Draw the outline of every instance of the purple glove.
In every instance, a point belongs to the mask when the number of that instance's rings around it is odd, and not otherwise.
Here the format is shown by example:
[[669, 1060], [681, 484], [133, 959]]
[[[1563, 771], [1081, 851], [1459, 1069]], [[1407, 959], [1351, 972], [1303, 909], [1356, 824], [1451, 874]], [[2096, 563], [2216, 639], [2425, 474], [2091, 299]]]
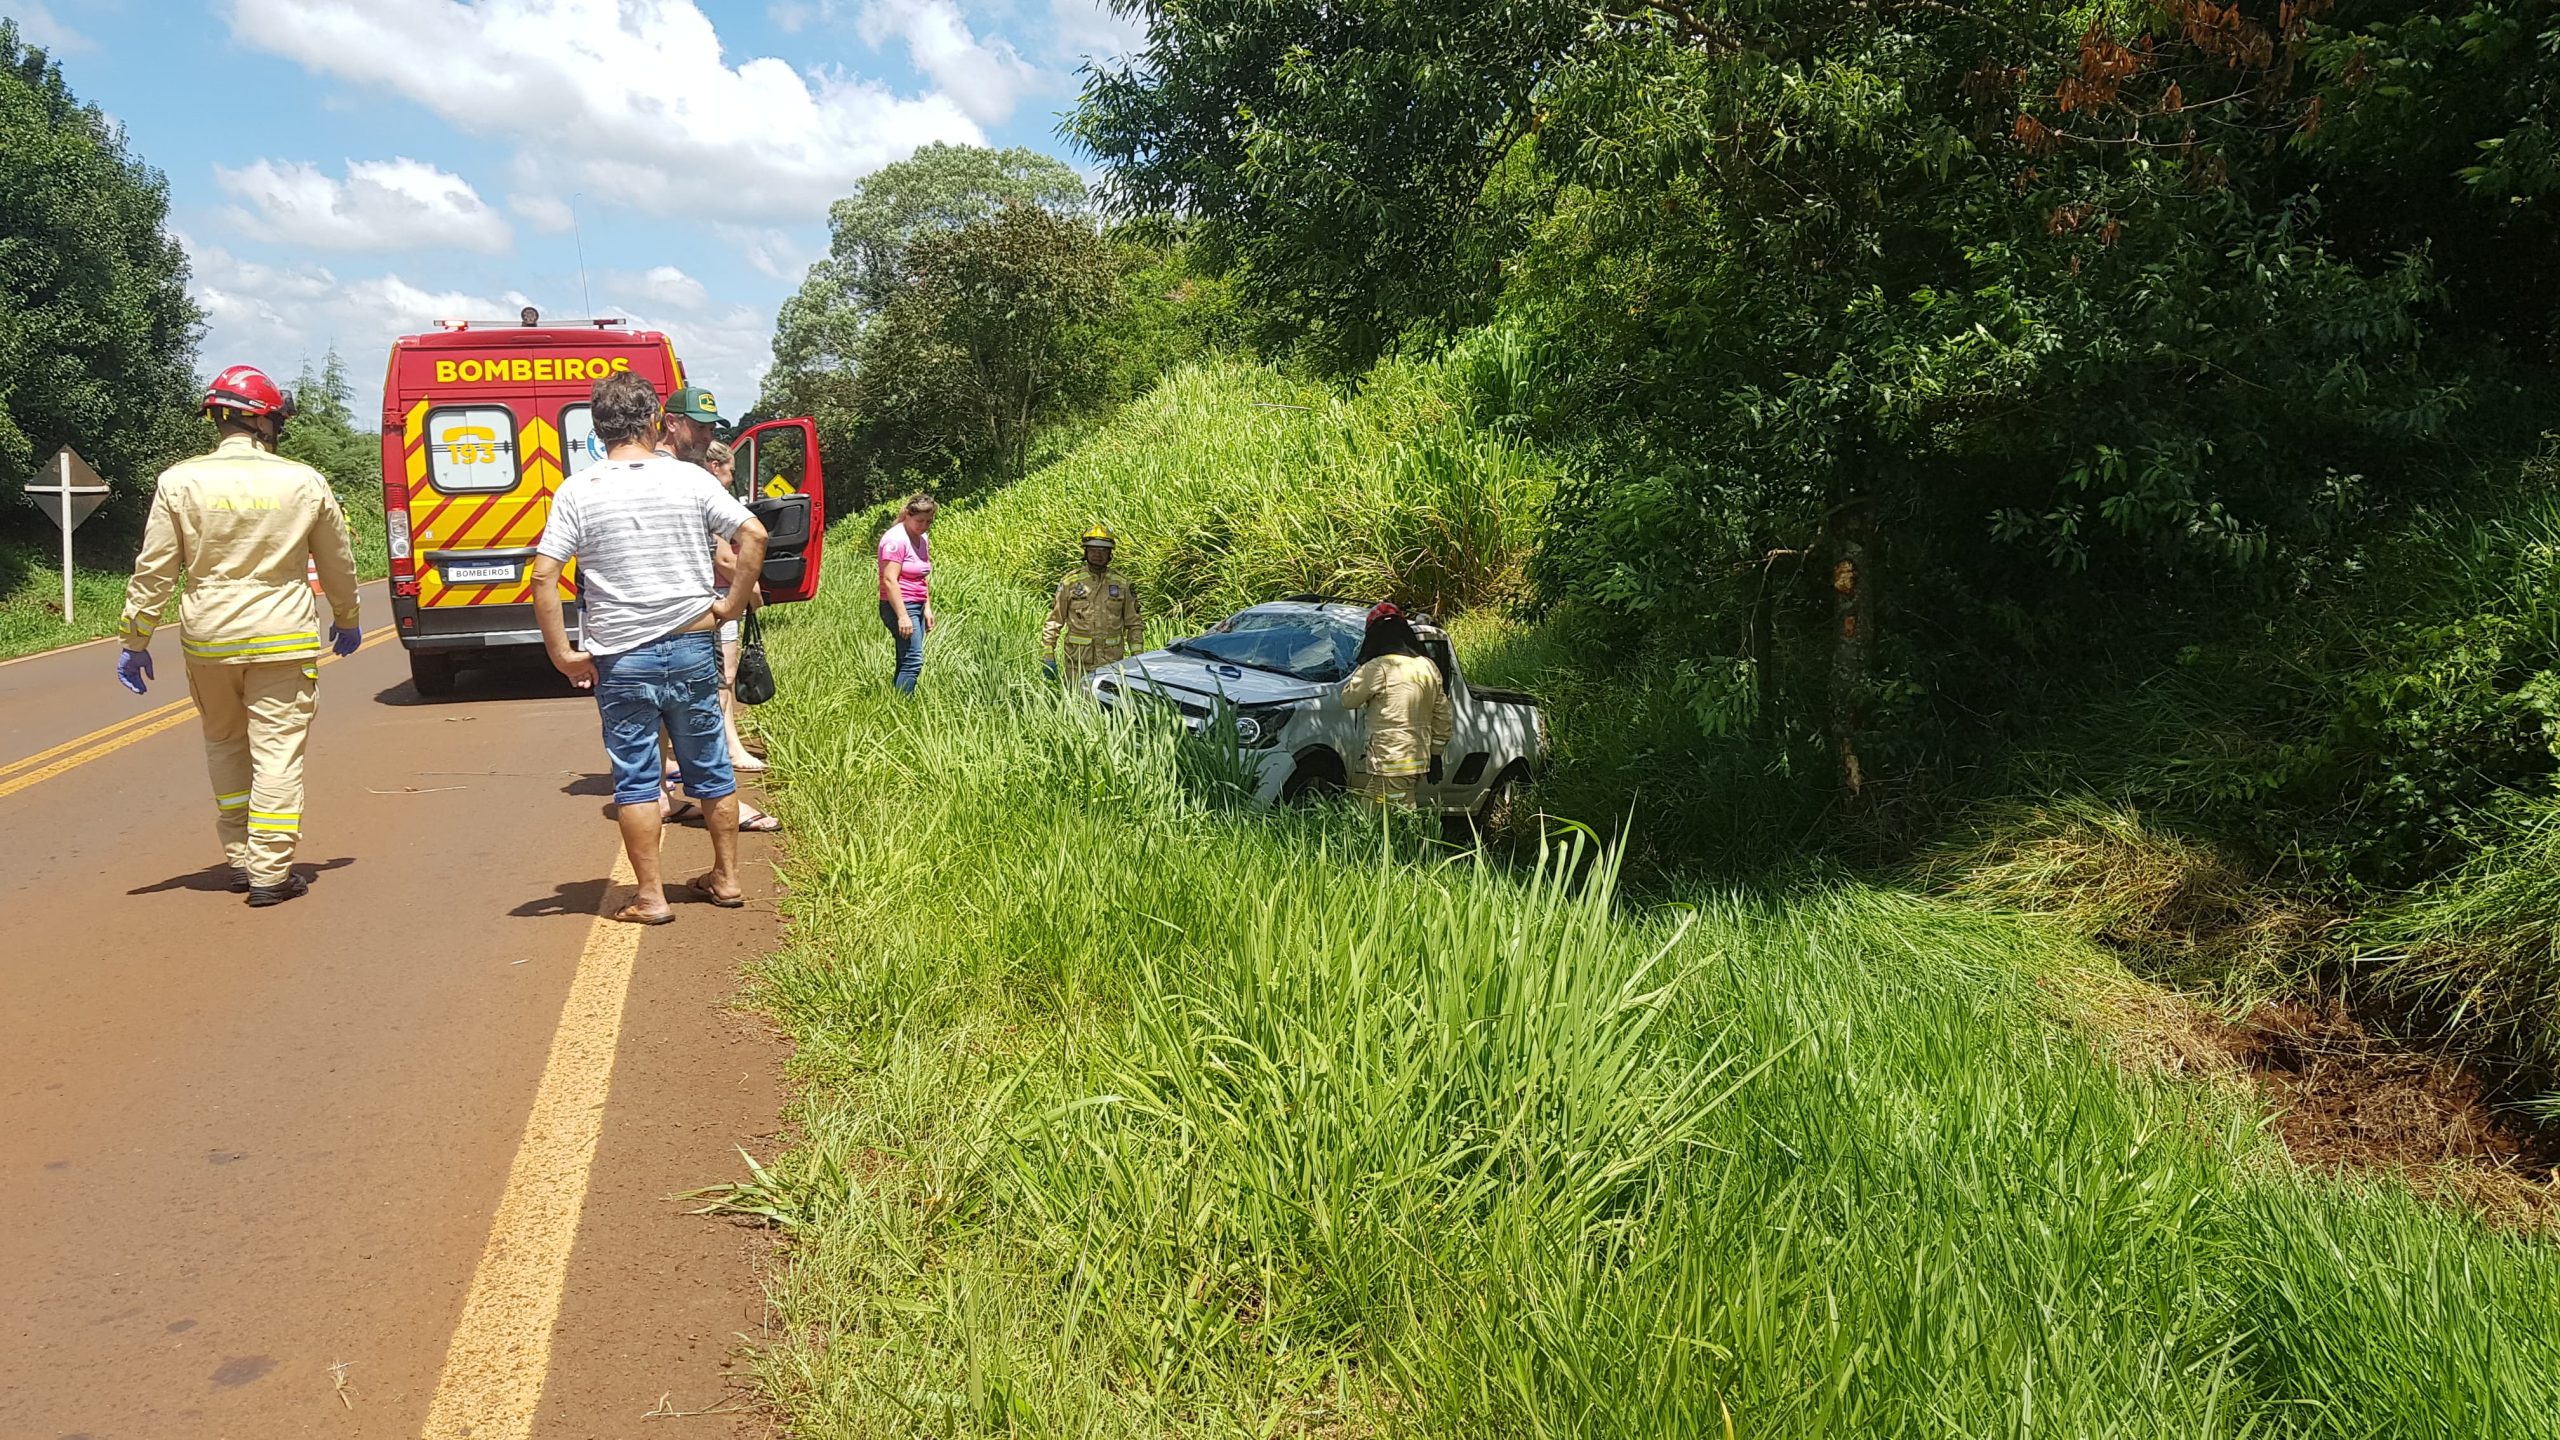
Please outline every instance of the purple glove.
[[331, 650], [336, 657], [343, 657], [353, 654], [360, 646], [362, 639], [361, 627], [341, 627], [333, 624], [330, 629]]
[[119, 682], [134, 695], [141, 695], [147, 692], [147, 681], [156, 678], [149, 650], [126, 649], [121, 652], [115, 668]]

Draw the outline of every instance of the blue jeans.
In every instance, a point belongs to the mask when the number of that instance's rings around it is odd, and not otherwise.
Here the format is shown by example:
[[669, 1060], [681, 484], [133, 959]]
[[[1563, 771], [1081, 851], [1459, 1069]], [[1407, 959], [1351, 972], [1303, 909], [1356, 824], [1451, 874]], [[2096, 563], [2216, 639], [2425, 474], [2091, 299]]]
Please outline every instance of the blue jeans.
[[595, 688], [618, 805], [656, 802], [661, 793], [662, 773], [658, 742], [662, 726], [670, 739], [687, 793], [705, 802], [735, 793], [737, 786], [726, 744], [720, 699], [721, 665], [715, 631], [698, 631], [667, 636], [621, 654], [594, 657], [598, 674]]
[[883, 625], [888, 629], [895, 651], [894, 685], [901, 693], [914, 693], [923, 664], [926, 638], [924, 602], [906, 602], [904, 607], [913, 624], [913, 634], [902, 637], [898, 634], [898, 609], [885, 599], [879, 603]]

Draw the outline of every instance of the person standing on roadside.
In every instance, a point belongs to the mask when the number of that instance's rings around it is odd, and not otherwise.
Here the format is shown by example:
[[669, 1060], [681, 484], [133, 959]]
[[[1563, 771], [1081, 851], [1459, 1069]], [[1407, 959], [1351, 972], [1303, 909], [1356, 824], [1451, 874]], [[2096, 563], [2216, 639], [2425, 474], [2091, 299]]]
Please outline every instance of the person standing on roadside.
[[309, 881], [291, 870], [305, 802], [302, 769], [322, 643], [309, 576], [315, 569], [331, 609], [328, 648], [338, 657], [354, 653], [361, 641], [357, 581], [347, 523], [329, 482], [317, 470], [274, 453], [293, 408], [291, 398], [252, 366], [233, 366], [214, 378], [202, 403], [219, 436], [214, 452], [173, 465], [157, 480], [119, 631], [118, 679], [132, 694], [144, 694], [155, 675], [148, 646], [172, 591], [183, 575], [180, 630], [189, 688], [201, 721], [220, 837], [231, 873], [230, 888], [255, 908], [270, 907], [307, 893]]
[[[629, 923], [658, 925], [672, 921], [660, 869], [662, 775], [658, 742], [662, 729], [671, 743], [686, 788], [704, 808], [715, 864], [689, 886], [712, 904], [732, 909], [745, 903], [737, 871], [738, 800], [720, 719], [717, 626], [743, 615], [766, 548], [766, 531], [742, 505], [694, 465], [655, 453], [665, 423], [655, 390], [644, 377], [624, 371], [596, 383], [590, 400], [595, 433], [606, 447], [606, 460], [573, 476], [558, 490], [534, 563], [534, 603], [550, 659], [574, 685], [595, 691], [614, 782], [618, 826], [638, 884], [636, 896], [612, 918]], [[584, 607], [583, 651], [568, 644], [559, 587], [561, 569], [573, 559], [579, 564]], [[713, 589], [711, 536], [733, 542], [739, 562], [726, 593]]]
[[[1143, 625], [1135, 589], [1111, 564], [1117, 539], [1107, 525], [1095, 524], [1082, 537], [1084, 564], [1060, 581], [1040, 642], [1044, 670], [1072, 686], [1093, 670], [1143, 647]], [[1061, 641], [1065, 647], [1063, 662], [1058, 658]]]
[[[735, 690], [742, 645], [741, 621], [725, 622], [720, 629], [725, 737], [733, 767], [743, 775], [766, 771], [767, 763], [747, 750], [738, 726]], [[724, 491], [735, 494], [733, 453], [728, 445], [713, 440], [700, 463]], [[714, 584], [724, 589], [731, 584], [737, 567], [734, 547], [723, 538], [714, 541]], [[742, 818], [742, 828], [751, 830], [779, 828], [761, 813]], [[759, 584], [749, 606], [750, 614], [763, 606]]]
[[894, 686], [902, 693], [913, 694], [924, 663], [925, 638], [939, 623], [930, 601], [929, 580], [932, 566], [929, 534], [938, 505], [929, 493], [918, 492], [905, 502], [896, 521], [882, 534], [877, 547], [881, 615], [895, 646]]
[[1356, 669], [1340, 690], [1340, 702], [1346, 710], [1367, 710], [1368, 730], [1362, 768], [1353, 778], [1353, 791], [1382, 806], [1414, 807], [1425, 780], [1436, 776], [1452, 735], [1453, 718], [1443, 679], [1410, 622], [1394, 604], [1382, 604], [1370, 610]]

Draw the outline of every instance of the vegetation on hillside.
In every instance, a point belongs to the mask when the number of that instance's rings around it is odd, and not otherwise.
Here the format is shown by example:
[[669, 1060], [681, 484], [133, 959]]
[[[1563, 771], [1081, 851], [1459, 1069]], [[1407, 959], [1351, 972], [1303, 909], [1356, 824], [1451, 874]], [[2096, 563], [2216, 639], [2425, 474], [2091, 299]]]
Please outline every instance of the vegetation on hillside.
[[[798, 1041], [801, 1145], [717, 1198], [782, 1227], [794, 1244], [761, 1374], [805, 1435], [1694, 1434], [2445, 1435], [2555, 1433], [2553, 1253], [2383, 1187], [2331, 1184], [2287, 1167], [2242, 1096], [2128, 1075], [2070, 1032], [2112, 962], [2049, 926], [1816, 874], [1748, 891], [1680, 881], [1631, 898], [1583, 841], [1507, 860], [1452, 852], [1354, 809], [1272, 815], [1239, 808], [1217, 752], [1059, 699], [1029, 651], [1067, 517], [1136, 512], [1131, 562], [1174, 605], [1214, 611], [1221, 591], [1426, 548], [1431, 520], [1400, 514], [1340, 536], [1297, 534], [1259, 482], [1284, 462], [1328, 513], [1383, 494], [1397, 444], [1470, 433], [1413, 377], [1345, 402], [1261, 371], [1187, 373], [1021, 485], [949, 516], [939, 531], [943, 614], [919, 698], [895, 697], [864, 594], [840, 587], [773, 627], [784, 697], [759, 712], [787, 825], [790, 936], [763, 989]], [[1462, 632], [1472, 661], [1507, 628], [1480, 607]], [[1195, 574], [1176, 560], [1214, 531], [1219, 564]]]
[[2173, 654], [2141, 643], [2195, 611], [2257, 620], [2353, 568], [2366, 541], [2482, 481], [2506, 483], [2546, 417], [2555, 325], [2546, 55], [2560, 30], [2548, 8], [2469, 4], [2443, 20], [2394, 4], [1863, 5], [1821, 0], [1734, 4], [1281, 3], [1135, 6], [1149, 39], [1127, 62], [1092, 74], [1074, 132], [1106, 161], [1116, 204], [1188, 214], [1279, 351], [1355, 380], [1382, 354], [1474, 347], [1499, 364], [1504, 426], [1568, 459], [1570, 517], [1542, 541], [1541, 590], [1601, 643], [1689, 690], [1707, 720], [1758, 736], [1764, 761], [1841, 792], [1866, 834], [1934, 829], [1949, 786], [2015, 742], [2004, 721], [2066, 689], [2085, 697]]
[[1029, 150], [933, 144], [876, 172], [831, 209], [832, 245], [777, 317], [774, 358], [756, 414], [808, 414], [817, 421], [822, 459], [846, 498], [867, 505], [927, 484], [951, 493], [1021, 477], [1041, 431], [1135, 396], [1167, 370], [1222, 343], [1229, 312], [1222, 286], [1195, 271], [1177, 228], [1151, 221], [1104, 230], [1083, 181], [1061, 161]]

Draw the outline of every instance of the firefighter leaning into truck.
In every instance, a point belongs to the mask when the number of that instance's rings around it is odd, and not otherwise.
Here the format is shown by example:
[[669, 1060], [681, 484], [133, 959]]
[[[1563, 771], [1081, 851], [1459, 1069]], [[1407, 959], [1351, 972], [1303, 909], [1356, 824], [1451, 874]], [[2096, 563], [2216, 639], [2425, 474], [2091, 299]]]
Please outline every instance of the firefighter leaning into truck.
[[1353, 672], [1340, 689], [1339, 702], [1344, 709], [1367, 711], [1367, 738], [1361, 769], [1351, 778], [1354, 792], [1380, 806], [1414, 807], [1425, 782], [1437, 783], [1454, 726], [1445, 683], [1411, 623], [1397, 606], [1384, 602], [1370, 611]]
[[164, 606], [183, 575], [179, 636], [191, 695], [200, 713], [221, 839], [231, 871], [231, 888], [255, 908], [278, 904], [307, 892], [308, 881], [290, 871], [301, 822], [305, 736], [315, 708], [317, 668], [323, 645], [309, 576], [315, 570], [332, 610], [327, 647], [338, 656], [350, 655], [360, 643], [357, 583], [347, 523], [330, 485], [317, 470], [274, 453], [293, 402], [258, 369], [235, 365], [214, 378], [202, 403], [220, 438], [212, 453], [177, 463], [159, 476], [123, 614], [118, 679], [138, 695], [155, 676], [149, 647]]
[[[1040, 641], [1044, 670], [1071, 685], [1095, 668], [1120, 659], [1143, 647], [1143, 624], [1135, 587], [1110, 565], [1117, 541], [1107, 525], [1097, 524], [1082, 535], [1084, 564], [1064, 577], [1058, 587]], [[1062, 640], [1065, 648], [1063, 661], [1057, 657]]]

